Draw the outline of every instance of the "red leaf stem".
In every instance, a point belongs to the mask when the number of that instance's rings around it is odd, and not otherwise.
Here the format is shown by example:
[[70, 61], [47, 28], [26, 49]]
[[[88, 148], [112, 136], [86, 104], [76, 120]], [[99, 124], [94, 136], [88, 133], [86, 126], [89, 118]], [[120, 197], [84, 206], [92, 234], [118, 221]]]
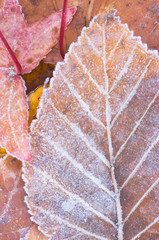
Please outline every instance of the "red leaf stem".
[[64, 58], [65, 54], [64, 41], [65, 32], [66, 26], [66, 18], [67, 14], [68, 0], [64, 0], [63, 10], [62, 17], [61, 25], [60, 34], [60, 42], [59, 40], [60, 48], [60, 52], [62, 57]]
[[22, 70], [22, 68], [14, 53], [10, 47], [7, 41], [3, 35], [1, 31], [0, 32], [0, 37], [9, 53], [14, 63], [17, 73], [18, 74], [20, 74]]

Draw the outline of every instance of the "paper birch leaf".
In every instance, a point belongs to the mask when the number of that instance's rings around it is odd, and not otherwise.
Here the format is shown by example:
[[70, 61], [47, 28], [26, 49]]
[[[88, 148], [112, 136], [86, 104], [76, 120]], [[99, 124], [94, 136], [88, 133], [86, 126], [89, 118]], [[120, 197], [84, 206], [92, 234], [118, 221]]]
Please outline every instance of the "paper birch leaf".
[[33, 163], [24, 163], [24, 179], [26, 183], [26, 191], [28, 195], [26, 199], [33, 220], [39, 225], [39, 229], [51, 239], [62, 239], [85, 240], [89, 239], [116, 240], [156, 239], [156, 233], [159, 229], [159, 156], [158, 147], [159, 133], [158, 114], [159, 60], [156, 52], [148, 51], [145, 45], [129, 31], [127, 25], [122, 25], [112, 11], [95, 17], [88, 28], [83, 29], [81, 36], [76, 44], [72, 44], [64, 62], [58, 64], [50, 83], [50, 87], [44, 90], [40, 103], [37, 120], [33, 122], [31, 132], [31, 141], [33, 156]]

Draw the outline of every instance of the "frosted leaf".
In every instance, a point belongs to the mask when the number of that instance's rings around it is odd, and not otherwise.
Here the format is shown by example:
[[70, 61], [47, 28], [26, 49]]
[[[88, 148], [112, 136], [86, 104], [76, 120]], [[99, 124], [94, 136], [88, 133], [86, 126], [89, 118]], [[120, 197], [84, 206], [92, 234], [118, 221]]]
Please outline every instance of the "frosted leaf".
[[[0, 0], [0, 30], [6, 40], [17, 58], [22, 68], [21, 74], [29, 72], [38, 65], [40, 60], [43, 59], [50, 50], [58, 41], [61, 24], [62, 11], [56, 12], [31, 24], [27, 23], [22, 12], [22, 9], [17, 0]], [[6, 149], [9, 154], [21, 160], [31, 161], [32, 157], [30, 150], [28, 127], [28, 110], [27, 99], [25, 91], [25, 83], [21, 77], [17, 76], [12, 59], [2, 39], [0, 37], [0, 83], [1, 87], [0, 94], [0, 146]], [[67, 18], [66, 23], [68, 24], [71, 20], [77, 8], [70, 8], [67, 12]]]
[[158, 98], [159, 60], [155, 52], [147, 51], [146, 46], [142, 44], [139, 38], [134, 37], [126, 25], [122, 25], [113, 12], [104, 13], [94, 18], [89, 28], [84, 28], [77, 43], [72, 44], [64, 62], [57, 65], [54, 76], [51, 80], [49, 88], [44, 90], [40, 103], [36, 121], [32, 123], [31, 136], [32, 153], [34, 158], [32, 163], [25, 163], [23, 168], [26, 185], [25, 189], [28, 195], [26, 199], [33, 220], [39, 225], [39, 229], [50, 239], [61, 239], [85, 240], [89, 239], [112, 240], [156, 239], [159, 228], [159, 164], [158, 159], [159, 155], [158, 148], [159, 133], [158, 116]]
[[33, 224], [30, 219], [30, 215], [28, 214], [27, 207], [24, 201], [24, 197], [25, 193], [23, 186], [24, 186], [24, 183], [21, 177], [21, 162], [14, 158], [6, 154], [5, 157], [0, 159], [0, 239], [3, 240], [11, 239], [13, 240], [17, 240], [24, 237]]

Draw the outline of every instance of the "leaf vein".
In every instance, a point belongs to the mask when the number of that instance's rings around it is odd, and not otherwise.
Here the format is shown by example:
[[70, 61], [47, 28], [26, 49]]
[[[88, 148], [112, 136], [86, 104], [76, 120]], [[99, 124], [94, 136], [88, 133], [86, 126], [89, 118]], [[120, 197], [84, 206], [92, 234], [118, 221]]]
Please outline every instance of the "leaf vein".
[[51, 106], [56, 112], [60, 117], [61, 118], [65, 121], [75, 134], [82, 139], [82, 140], [87, 146], [100, 160], [109, 168], [111, 167], [109, 162], [103, 154], [99, 152], [98, 151], [95, 147], [96, 146], [92, 146], [86, 136], [77, 125], [74, 124], [70, 121], [68, 119], [65, 115], [61, 114], [58, 110], [53, 104], [49, 98], [48, 102]]
[[129, 57], [128, 58], [128, 59], [125, 64], [123, 68], [120, 72], [117, 78], [115, 79], [113, 84], [109, 92], [109, 94], [113, 91], [115, 87], [120, 81], [124, 75], [125, 74], [127, 73], [128, 69], [134, 58], [134, 54], [136, 47], [137, 46], [135, 46], [132, 51]]
[[109, 85], [109, 80], [107, 75], [107, 71], [106, 50], [106, 45], [105, 32], [105, 28], [103, 31], [103, 61], [105, 77], [105, 88], [107, 93], [106, 96], [106, 116], [107, 130], [108, 142], [109, 146], [110, 162], [112, 166], [111, 171], [112, 179], [116, 196], [116, 204], [118, 223], [118, 236], [120, 240], [123, 240], [123, 232], [122, 215], [122, 211], [120, 201], [120, 192], [119, 192], [115, 176], [114, 168], [113, 163], [113, 148], [111, 138], [111, 131], [110, 127], [111, 115], [111, 110], [109, 104], [109, 97], [108, 93]]
[[145, 69], [140, 77], [134, 87], [130, 93], [128, 97], [124, 103], [121, 107], [117, 114], [115, 116], [112, 122], [111, 123], [111, 128], [112, 128], [114, 124], [117, 120], [121, 114], [122, 112], [127, 106], [135, 94], [137, 89], [138, 89], [139, 86], [145, 75], [148, 70], [148, 68], [152, 60], [151, 58], [150, 60], [146, 66]]
[[151, 227], [158, 222], [159, 222], [159, 215], [156, 219], [155, 217], [155, 220], [151, 223], [144, 229], [140, 232], [134, 237], [130, 240], [135, 240], [136, 239], [142, 235], [144, 233]]
[[102, 190], [105, 192], [114, 199], [114, 193], [104, 186], [98, 178], [94, 177], [92, 173], [91, 173], [85, 169], [84, 169], [82, 165], [74, 160], [62, 147], [60, 144], [49, 139], [49, 137], [43, 136], [45, 135], [39, 133], [40, 137], [41, 135], [45, 140], [46, 142], [50, 141], [49, 142], [54, 148], [58, 153], [59, 151], [61, 155], [69, 160], [75, 168], [76, 168], [84, 175], [88, 178], [96, 185]]
[[88, 75], [91, 82], [95, 85], [98, 90], [100, 94], [106, 95], [105, 89], [104, 89], [100, 86], [98, 84], [92, 77], [90, 72], [87, 68], [82, 62], [80, 58], [75, 51], [73, 53], [77, 60], [80, 65], [82, 66], [84, 73]]
[[147, 156], [158, 142], [159, 140], [159, 136], [154, 140], [156, 141], [153, 141], [149, 148], [147, 150], [142, 157], [134, 169], [123, 184], [120, 190], [122, 190], [124, 188], [137, 172], [140, 167], [141, 167], [143, 163], [146, 159]]
[[131, 210], [127, 216], [124, 221], [124, 225], [125, 224], [133, 213], [133, 212], [137, 211], [136, 210], [143, 201], [153, 189], [159, 182], [159, 177], [148, 189], [144, 194], [135, 205]]
[[46, 183], [45, 179], [47, 179], [54, 184], [63, 192], [67, 194], [70, 198], [75, 200], [82, 204], [85, 209], [91, 212], [106, 222], [110, 224], [115, 228], [116, 228], [116, 226], [108, 217], [103, 215], [103, 214], [99, 212], [89, 205], [86, 201], [76, 194], [71, 192], [67, 190], [60, 184], [54, 179], [53, 179], [51, 175], [50, 175], [45, 171], [43, 171], [27, 162], [26, 164], [30, 165], [30, 166], [41, 174], [39, 175], [44, 177], [40, 179], [42, 180], [42, 181]]
[[71, 223], [55, 214], [51, 213], [51, 212], [46, 210], [41, 207], [38, 206], [38, 207], [34, 205], [31, 206], [34, 208], [39, 208], [37, 209], [41, 211], [41, 212], [46, 214], [47, 215], [51, 217], [51, 219], [55, 219], [57, 221], [61, 224], [61, 223], [67, 225], [67, 226], [76, 230], [82, 233], [91, 237], [94, 237], [101, 240], [108, 240], [107, 238], [100, 236], [97, 235], [93, 233], [91, 233], [88, 231], [76, 225]]
[[90, 110], [89, 105], [85, 103], [82, 99], [81, 95], [78, 94], [77, 91], [73, 88], [69, 82], [69, 80], [60, 72], [61, 75], [64, 81], [67, 85], [69, 89], [72, 94], [72, 96], [73, 94], [85, 112], [87, 112], [89, 116], [93, 121], [97, 123], [101, 126], [104, 128], [102, 129], [106, 129], [105, 125], [98, 119], [96, 118]]
[[115, 161], [117, 158], [121, 153], [124, 149], [125, 146], [129, 140], [133, 135], [136, 130], [139, 126], [147, 113], [150, 108], [155, 101], [158, 96], [159, 92], [159, 90], [155, 95], [151, 102], [149, 103], [144, 113], [138, 121], [137, 121], [135, 126], [125, 141], [121, 146], [116, 155], [114, 159]]

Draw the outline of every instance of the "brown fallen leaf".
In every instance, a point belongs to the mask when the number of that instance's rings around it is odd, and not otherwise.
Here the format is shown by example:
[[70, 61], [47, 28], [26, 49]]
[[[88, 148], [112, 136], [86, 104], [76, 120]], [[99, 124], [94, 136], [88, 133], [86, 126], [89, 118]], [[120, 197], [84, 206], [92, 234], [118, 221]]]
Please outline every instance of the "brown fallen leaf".
[[39, 231], [37, 225], [35, 224], [33, 224], [31, 228], [29, 230], [24, 239], [25, 240], [48, 240], [48, 237], [47, 237]]
[[[97, 0], [84, 1], [86, 0], [69, 0], [70, 6], [77, 6], [78, 8], [77, 13], [71, 24], [69, 28], [66, 32], [66, 50], [72, 42], [77, 40], [77, 38], [80, 34], [81, 31], [84, 26], [89, 24], [90, 19], [99, 13], [99, 11], [103, 9], [107, 9], [107, 7], [112, 6], [118, 10], [118, 15], [120, 16], [123, 23], [127, 23], [131, 30], [133, 30], [136, 36], [141, 36], [144, 43], [147, 43], [149, 48], [159, 50], [159, 30], [158, 32], [159, 24], [158, 19], [159, 5], [158, 0], [141, 1], [137, 0], [127, 0], [123, 1], [115, 0], [106, 0], [108, 1], [101, 0], [95, 1]], [[57, 11], [57, 10], [62, 9], [63, 0], [55, 1], [55, 0], [51, 3], [47, 0], [47, 4], [49, 4], [49, 8], [53, 7], [52, 8]], [[55, 61], [53, 52], [50, 52], [44, 61], [50, 63], [54, 63]], [[33, 5], [35, 10], [38, 4], [39, 10], [44, 0], [40, 0], [35, 2], [38, 3]], [[28, 13], [29, 15], [29, 10]]]
[[58, 43], [52, 50], [49, 54], [48, 52], [48, 54], [44, 60], [45, 63], [50, 63], [55, 65], [59, 62], [63, 61], [63, 59], [60, 53], [60, 48]]
[[25, 74], [24, 73], [23, 78], [25, 81], [27, 89], [26, 91], [28, 95], [32, 92], [34, 92], [38, 87], [43, 86], [44, 83], [46, 78], [51, 77], [55, 66], [52, 64], [47, 64], [42, 61], [41, 61], [38, 67], [35, 68], [31, 73]]
[[[74, 0], [70, 1], [70, 4], [74, 4], [74, 6], [78, 6], [77, 13], [71, 24], [69, 28], [66, 32], [66, 50], [72, 42], [77, 40], [77, 38], [80, 34], [80, 32], [84, 26], [89, 24], [89, 20], [96, 15], [103, 9], [107, 9], [110, 5], [117, 9], [119, 15], [123, 23], [128, 23], [130, 30], [133, 30], [136, 36], [141, 36], [143, 42], [147, 44], [149, 48], [159, 50], [159, 30], [158, 32], [159, 26], [159, 4], [158, 0], [151, 0], [147, 1], [143, 0], [127, 0], [123, 1], [115, 0], [92, 0], [88, 1], [82, 0]], [[57, 10], [62, 9], [63, 0], [53, 1], [52, 7]], [[51, 51], [48, 56], [44, 61], [47, 62], [54, 62], [54, 56]], [[37, 1], [41, 3], [42, 0]]]
[[17, 160], [17, 159], [7, 155], [2, 159], [0, 159], [0, 240], [18, 240], [26, 235], [26, 234], [32, 225], [33, 224], [30, 219], [30, 215], [28, 214], [28, 210], [24, 201], [24, 197], [25, 193], [23, 188], [24, 184], [22, 179], [21, 176], [21, 162]]
[[[77, 13], [74, 17], [73, 24], [70, 24], [69, 29], [71, 25], [71, 30], [67, 29], [66, 34], [66, 41], [67, 47], [73, 42], [71, 41], [76, 41], [78, 36], [80, 35], [82, 29], [85, 25], [89, 23], [91, 17], [97, 14], [101, 7], [105, 2], [104, 0], [97, 0], [99, 1], [93, 0], [69, 0], [68, 3], [68, 7], [76, 7], [78, 8]], [[23, 7], [23, 11], [29, 23], [35, 22], [38, 18], [42, 16], [45, 17], [54, 11], [58, 11], [64, 8], [63, 7], [64, 0], [34, 0], [30, 0], [26, 1], [24, 0], [20, 0], [20, 3]], [[93, 10], [93, 15], [91, 14], [92, 12]]]
[[116, 8], [118, 12], [119, 17], [120, 16], [123, 23], [128, 23], [130, 30], [133, 30], [135, 35], [137, 36], [141, 36], [143, 42], [147, 44], [149, 48], [151, 48], [159, 50], [159, 1], [157, 0], [147, 0], [149, 1], [141, 0], [127, 0], [123, 1], [115, 0], [107, 0], [106, 3], [108, 5], [113, 3], [114, 8]]
[[[83, 27], [89, 24], [90, 21], [93, 16], [97, 15], [102, 6], [105, 1], [103, 0], [93, 1], [95, 0], [69, 0], [68, 3], [68, 7], [77, 7], [77, 12], [74, 17], [72, 22], [70, 23], [69, 27], [66, 31], [65, 38], [65, 45], [66, 51], [67, 51], [71, 43], [77, 41], [77, 39], [80, 34]], [[59, 53], [59, 46], [57, 47], [56, 45], [55, 50], [53, 47], [53, 51], [48, 54], [48, 55], [44, 60], [44, 62], [51, 63], [56, 63], [59, 61], [61, 61], [61, 57]], [[59, 1], [54, 0], [52, 4], [52, 8], [54, 8], [56, 12], [57, 11], [63, 8], [63, 0], [57, 0]], [[40, 0], [39, 3], [39, 9], [42, 4], [44, 0]], [[51, 1], [47, 0], [47, 3]], [[56, 57], [55, 59], [55, 55], [56, 53]]]
[[83, 30], [81, 36], [76, 44], [72, 44], [64, 62], [58, 64], [50, 83], [50, 87], [44, 90], [37, 115], [37, 120], [33, 121], [31, 129], [31, 139], [32, 151], [34, 159], [32, 163], [24, 163], [23, 167], [27, 196], [26, 201], [32, 215], [32, 220], [38, 224], [41, 231], [52, 239], [91, 240], [99, 239], [104, 240], [122, 240], [157, 239], [159, 230], [159, 150], [159, 131], [158, 116], [159, 59], [155, 51], [147, 51], [146, 46], [141, 43], [140, 38], [133, 37], [127, 26], [121, 24], [119, 18], [115, 17], [113, 11], [98, 16], [94, 19], [89, 28]]

